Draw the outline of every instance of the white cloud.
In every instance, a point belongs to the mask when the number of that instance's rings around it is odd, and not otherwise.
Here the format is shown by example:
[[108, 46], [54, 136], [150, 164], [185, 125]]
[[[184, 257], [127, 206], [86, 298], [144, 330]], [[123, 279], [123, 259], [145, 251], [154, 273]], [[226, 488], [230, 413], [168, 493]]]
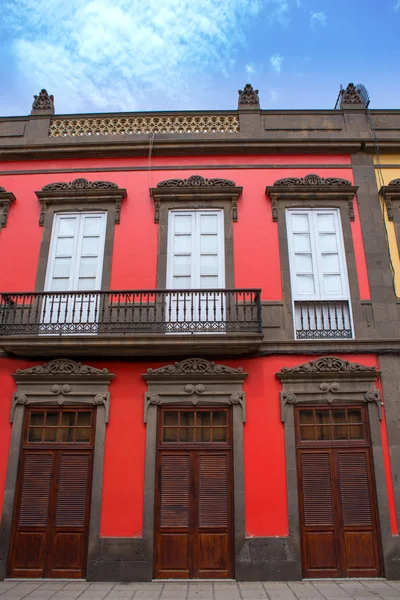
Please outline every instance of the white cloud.
[[277, 74], [280, 74], [282, 69], [283, 60], [284, 60], [282, 56], [278, 53], [276, 53], [270, 57], [270, 63], [272, 67]]
[[327, 25], [327, 18], [324, 12], [323, 11], [317, 12], [311, 11], [310, 14], [310, 22], [311, 28], [315, 31], [319, 30]]
[[283, 26], [287, 26], [290, 21], [290, 8], [288, 0], [266, 0], [268, 17], [270, 23], [277, 22]]
[[252, 63], [250, 63], [245, 65], [245, 70], [248, 77], [250, 77], [255, 74], [257, 70], [254, 64]]
[[56, 110], [62, 112], [125, 110], [147, 109], [150, 98], [152, 106], [157, 105], [158, 98], [172, 101], [177, 108], [181, 107], [189, 97], [192, 84], [206, 78], [210, 71], [227, 74], [233, 67], [235, 50], [244, 43], [246, 27], [262, 9], [265, 3], [272, 5], [276, 13], [274, 18], [279, 20], [286, 9], [287, 0], [204, 0], [200, 3], [187, 0], [75, 0], [3, 0], [3, 15], [8, 34], [12, 35], [11, 48], [20, 76], [29, 83], [36, 94], [42, 86], [55, 96]]
[[271, 88], [268, 93], [268, 99], [271, 104], [276, 104], [278, 101], [281, 95], [281, 90], [278, 88]]
[[400, 0], [396, 0], [393, 5], [393, 10], [397, 12], [399, 9], [400, 11]]

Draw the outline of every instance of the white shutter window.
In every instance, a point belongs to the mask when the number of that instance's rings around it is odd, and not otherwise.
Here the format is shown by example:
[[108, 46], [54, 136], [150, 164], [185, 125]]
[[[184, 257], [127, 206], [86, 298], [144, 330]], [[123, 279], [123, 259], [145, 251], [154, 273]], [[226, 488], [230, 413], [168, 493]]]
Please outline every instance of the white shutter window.
[[294, 310], [296, 337], [303, 339], [346, 338], [353, 337], [351, 317], [349, 288], [343, 239], [339, 211], [335, 209], [288, 209], [286, 214], [291, 284]]
[[62, 291], [97, 290], [101, 289], [106, 223], [106, 213], [60, 213], [55, 215], [45, 283], [45, 291]]
[[223, 219], [223, 211], [170, 211], [169, 218], [169, 235], [167, 257], [167, 287], [173, 289], [199, 289], [225, 288]]
[[49, 254], [45, 285], [45, 293], [42, 305], [41, 332], [45, 334], [50, 333], [96, 333], [100, 306], [100, 295], [95, 292], [101, 289], [106, 225], [106, 212], [97, 213], [59, 213], [55, 215]]
[[190, 333], [194, 331], [207, 333], [224, 332], [225, 296], [217, 290], [225, 287], [223, 210], [188, 211], [178, 210], [169, 212], [169, 232], [167, 256], [167, 288], [177, 290], [167, 295], [164, 311], [166, 322], [170, 324], [169, 332], [175, 332], [175, 324], [179, 322], [178, 332]]

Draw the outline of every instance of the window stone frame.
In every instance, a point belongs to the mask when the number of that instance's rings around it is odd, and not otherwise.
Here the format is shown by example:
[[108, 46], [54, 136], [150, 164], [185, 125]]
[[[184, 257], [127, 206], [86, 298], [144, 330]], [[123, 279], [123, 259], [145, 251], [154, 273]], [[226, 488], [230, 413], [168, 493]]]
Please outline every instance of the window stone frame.
[[115, 229], [115, 225], [120, 223], [120, 215], [122, 200], [126, 198], [127, 194], [126, 190], [118, 187], [115, 183], [107, 181], [90, 181], [81, 178], [68, 182], [57, 182], [44, 186], [41, 191], [35, 191], [36, 195], [41, 205], [39, 223], [44, 229], [40, 248], [38, 268], [35, 286], [35, 291], [40, 293], [44, 290], [54, 218], [55, 213], [105, 212], [107, 214], [102, 278], [101, 285], [101, 290], [105, 291], [109, 289], [111, 276], [112, 256]]
[[18, 371], [12, 376], [18, 389], [13, 395], [10, 419], [12, 427], [9, 456], [0, 529], [0, 580], [4, 579], [7, 573], [12, 531], [16, 488], [19, 469], [19, 460], [22, 442], [25, 407], [30, 406], [53, 407], [72, 406], [94, 406], [96, 410], [95, 438], [93, 452], [93, 470], [88, 543], [87, 572], [89, 579], [90, 573], [90, 565], [97, 560], [100, 553], [100, 525], [106, 425], [108, 421], [110, 400], [109, 385], [115, 376], [106, 369], [99, 369], [67, 359], [54, 359], [49, 362]]
[[400, 248], [400, 178], [391, 180], [387, 186], [382, 186], [379, 192], [384, 201], [387, 211], [387, 216], [388, 220], [393, 222], [396, 238], [398, 248]]
[[146, 425], [146, 440], [143, 533], [148, 569], [147, 579], [152, 580], [154, 539], [154, 503], [155, 499], [157, 422], [159, 406], [191, 406], [232, 407], [233, 445], [233, 464], [234, 486], [233, 496], [234, 506], [235, 572], [239, 571], [238, 562], [245, 540], [243, 428], [246, 416], [246, 401], [243, 384], [248, 375], [241, 368], [237, 369], [198, 358], [190, 358], [156, 369], [149, 369], [142, 377], [147, 383], [148, 388], [144, 396], [144, 421]]
[[313, 361], [291, 368], [284, 368], [275, 375], [283, 385], [280, 393], [281, 413], [281, 420], [284, 424], [289, 520], [289, 531], [288, 544], [297, 564], [298, 578], [301, 578], [302, 567], [301, 556], [299, 510], [294, 411], [294, 406], [338, 406], [342, 404], [367, 405], [371, 443], [371, 452], [375, 478], [380, 536], [385, 574], [388, 579], [396, 579], [399, 574], [395, 550], [396, 542], [391, 533], [387, 490], [380, 427], [382, 416], [382, 401], [377, 383], [380, 373], [376, 368], [346, 361], [336, 356], [323, 356]]
[[226, 288], [234, 288], [233, 223], [237, 221], [237, 201], [242, 194], [243, 188], [236, 185], [234, 181], [223, 179], [206, 179], [199, 175], [194, 175], [186, 179], [172, 179], [159, 182], [156, 188], [150, 188], [150, 195], [154, 201], [155, 209], [154, 223], [159, 224], [159, 239], [157, 269], [157, 289], [165, 289], [166, 283], [168, 236], [168, 215], [170, 210], [195, 210], [218, 209], [223, 211], [224, 217], [225, 276]]
[[0, 229], [6, 227], [8, 218], [9, 209], [12, 203], [16, 200], [15, 195], [11, 192], [7, 192], [4, 187], [0, 186]]
[[[278, 180], [271, 186], [266, 187], [266, 196], [270, 198], [272, 203], [272, 220], [277, 223], [282, 276], [284, 307], [284, 322], [287, 329], [287, 336], [299, 343], [308, 342], [304, 340], [295, 340], [295, 332], [290, 271], [289, 251], [287, 238], [286, 215], [287, 209], [320, 209], [324, 208], [337, 209], [340, 215], [347, 269], [351, 308], [354, 328], [354, 338], [357, 339], [358, 335], [365, 327], [366, 318], [361, 304], [351, 222], [355, 220], [354, 207], [354, 201], [358, 186], [354, 186], [349, 180], [335, 178], [323, 178], [317, 175], [310, 174], [302, 178], [287, 178]], [[319, 343], [331, 342], [331, 340], [318, 339]], [[310, 343], [317, 341], [311, 338]]]

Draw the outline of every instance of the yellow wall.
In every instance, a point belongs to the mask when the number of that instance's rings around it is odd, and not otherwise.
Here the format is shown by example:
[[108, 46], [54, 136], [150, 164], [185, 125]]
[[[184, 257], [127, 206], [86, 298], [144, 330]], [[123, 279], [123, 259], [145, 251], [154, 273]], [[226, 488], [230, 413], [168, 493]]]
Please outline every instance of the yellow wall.
[[[396, 296], [400, 298], [400, 264], [399, 249], [395, 232], [394, 223], [388, 219], [386, 205], [381, 197], [381, 204], [386, 228], [392, 267], [394, 271], [394, 284]], [[380, 157], [380, 161], [382, 164], [389, 165], [393, 164], [393, 167], [384, 167], [379, 170], [378, 160], [374, 155], [374, 162], [376, 166], [375, 171], [378, 189], [379, 189], [384, 185], [388, 185], [391, 180], [400, 178], [400, 154], [396, 155], [385, 155]]]

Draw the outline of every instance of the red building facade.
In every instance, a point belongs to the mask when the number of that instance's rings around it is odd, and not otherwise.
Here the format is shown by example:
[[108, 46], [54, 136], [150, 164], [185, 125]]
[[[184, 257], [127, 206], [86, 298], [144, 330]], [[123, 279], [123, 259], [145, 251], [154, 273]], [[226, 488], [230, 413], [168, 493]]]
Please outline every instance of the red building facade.
[[386, 318], [379, 319], [379, 310], [392, 302], [390, 283], [376, 284], [377, 265], [390, 274], [387, 251], [372, 248], [368, 209], [383, 224], [370, 155], [361, 141], [366, 108], [343, 95], [341, 110], [277, 113], [260, 110], [256, 93], [248, 87], [239, 97], [239, 111], [217, 114], [70, 116], [54, 117], [53, 101], [43, 93], [29, 116], [3, 120], [0, 175], [3, 227], [0, 232], [0, 377], [2, 393], [0, 420], [1, 575], [15, 577], [86, 577], [91, 580], [147, 580], [158, 578], [298, 579], [302, 577], [398, 577], [396, 562], [398, 523], [394, 469], [396, 440], [387, 433], [396, 417], [389, 400], [389, 418], [383, 402], [384, 354], [396, 348]]

